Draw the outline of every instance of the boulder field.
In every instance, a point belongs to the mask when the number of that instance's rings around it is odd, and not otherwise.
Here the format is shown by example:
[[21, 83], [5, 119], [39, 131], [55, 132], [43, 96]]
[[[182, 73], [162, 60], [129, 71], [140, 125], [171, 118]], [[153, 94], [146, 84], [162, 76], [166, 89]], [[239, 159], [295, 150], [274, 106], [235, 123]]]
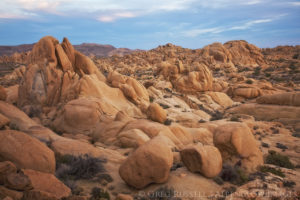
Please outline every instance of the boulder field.
[[[299, 71], [299, 58], [286, 52], [297, 52], [298, 47], [283, 49], [261, 49], [244, 41], [231, 41], [224, 44], [214, 43], [203, 48], [192, 50], [169, 44], [164, 45], [148, 51], [137, 51], [127, 55], [114, 55], [102, 58], [89, 57], [75, 49], [66, 37], [61, 43], [55, 38], [46, 35], [36, 43], [30, 52], [9, 57], [0, 57], [0, 62], [22, 63], [20, 67], [0, 78], [0, 199], [27, 200], [85, 200], [108, 199], [130, 200], [135, 199], [153, 199], [153, 194], [170, 195], [165, 199], [195, 199], [195, 192], [203, 199], [260, 199], [260, 194], [268, 194], [271, 199], [289, 199], [278, 194], [289, 194], [290, 200], [299, 196], [300, 186], [299, 178], [300, 146], [300, 83], [297, 78]], [[293, 64], [290, 74], [294, 73], [293, 82], [287, 83], [281, 81], [275, 76], [286, 72], [286, 63], [274, 68], [273, 64], [281, 57]], [[154, 199], [164, 199], [162, 195]]]

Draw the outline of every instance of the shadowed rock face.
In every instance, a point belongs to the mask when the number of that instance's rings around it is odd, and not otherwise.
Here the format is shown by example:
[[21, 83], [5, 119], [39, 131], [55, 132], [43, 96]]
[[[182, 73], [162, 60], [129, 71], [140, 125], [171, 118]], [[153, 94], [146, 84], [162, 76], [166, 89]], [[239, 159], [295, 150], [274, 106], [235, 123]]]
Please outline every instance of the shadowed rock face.
[[[271, 194], [271, 198], [280, 198], [275, 194], [298, 191], [300, 174], [294, 169], [289, 169], [300, 162], [299, 149], [299, 95], [300, 85], [295, 80], [299, 74], [298, 65], [297, 47], [288, 47], [261, 50], [245, 41], [231, 41], [224, 44], [214, 43], [203, 48], [192, 50], [169, 44], [147, 51], [136, 52], [129, 55], [102, 58], [91, 56], [92, 60], [78, 51], [65, 37], [61, 43], [50, 35], [37, 42], [30, 53], [0, 58], [0, 61], [18, 62], [15, 70], [0, 78], [0, 195], [0, 199], [8, 197], [27, 200], [38, 199], [86, 199], [91, 195], [110, 195], [111, 199], [125, 199], [141, 198], [139, 191], [173, 194], [198, 192], [206, 196], [228, 192], [228, 187], [234, 187], [239, 192], [233, 195], [243, 194], [247, 200], [255, 197], [257, 191]], [[276, 78], [283, 78], [287, 75], [292, 76], [290, 82], [282, 82]], [[93, 173], [92, 178], [82, 179], [84, 173]], [[93, 49], [95, 45], [84, 45]], [[284, 63], [280, 63], [279, 59], [284, 59]], [[61, 181], [54, 177], [54, 172]], [[277, 176], [285, 176], [284, 180]], [[74, 196], [70, 198], [71, 190]]]

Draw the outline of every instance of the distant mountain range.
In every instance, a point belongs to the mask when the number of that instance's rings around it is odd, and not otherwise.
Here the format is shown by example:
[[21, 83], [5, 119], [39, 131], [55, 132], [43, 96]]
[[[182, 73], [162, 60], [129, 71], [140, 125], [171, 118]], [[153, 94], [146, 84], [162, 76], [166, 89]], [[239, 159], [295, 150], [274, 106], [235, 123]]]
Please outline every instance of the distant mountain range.
[[[74, 45], [75, 49], [79, 51], [88, 56], [90, 55], [94, 55], [100, 57], [106, 57], [114, 55], [124, 55], [129, 54], [135, 51], [140, 51], [138, 50], [133, 50], [126, 48], [117, 48], [111, 45], [105, 45], [93, 43], [85, 43], [78, 45]], [[19, 53], [24, 52], [31, 51], [34, 45], [35, 44], [21, 44], [23, 45], [11, 46], [0, 46], [0, 56], [7, 55], [9, 56], [17, 52]]]

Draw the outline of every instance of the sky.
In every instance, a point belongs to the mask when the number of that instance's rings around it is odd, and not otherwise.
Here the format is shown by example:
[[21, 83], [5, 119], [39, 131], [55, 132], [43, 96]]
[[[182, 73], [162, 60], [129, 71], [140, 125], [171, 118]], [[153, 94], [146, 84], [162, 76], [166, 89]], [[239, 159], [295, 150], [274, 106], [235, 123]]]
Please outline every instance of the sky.
[[61, 41], [65, 37], [69, 38], [72, 44], [91, 43], [110, 44], [116, 47], [124, 47], [134, 49], [151, 49], [167, 43], [171, 43], [187, 48], [197, 49], [214, 42], [224, 43], [231, 40], [245, 40], [262, 48], [283, 45], [300, 45], [300, 0], [197, 0], [0, 0], [0, 45], [7, 45], [28, 44], [36, 42], [43, 36], [52, 35]]

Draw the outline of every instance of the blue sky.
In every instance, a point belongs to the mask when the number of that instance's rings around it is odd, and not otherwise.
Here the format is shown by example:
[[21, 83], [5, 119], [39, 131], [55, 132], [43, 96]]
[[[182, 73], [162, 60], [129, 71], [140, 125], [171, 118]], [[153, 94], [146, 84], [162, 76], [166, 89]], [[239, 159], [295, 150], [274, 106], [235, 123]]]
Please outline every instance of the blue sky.
[[85, 42], [92, 43], [109, 44], [119, 47], [150, 49], [166, 43], [171, 43], [188, 48], [199, 48], [214, 42], [225, 42], [231, 40], [243, 39], [260, 47], [273, 47], [279, 45], [300, 45], [300, 0], [289, 0], [285, 1], [275, 0], [251, 0], [247, 1], [241, 0], [0, 0], [0, 45], [12, 45], [37, 42], [44, 35], [51, 35], [60, 40], [64, 37], [68, 37], [73, 44], [79, 44]]

